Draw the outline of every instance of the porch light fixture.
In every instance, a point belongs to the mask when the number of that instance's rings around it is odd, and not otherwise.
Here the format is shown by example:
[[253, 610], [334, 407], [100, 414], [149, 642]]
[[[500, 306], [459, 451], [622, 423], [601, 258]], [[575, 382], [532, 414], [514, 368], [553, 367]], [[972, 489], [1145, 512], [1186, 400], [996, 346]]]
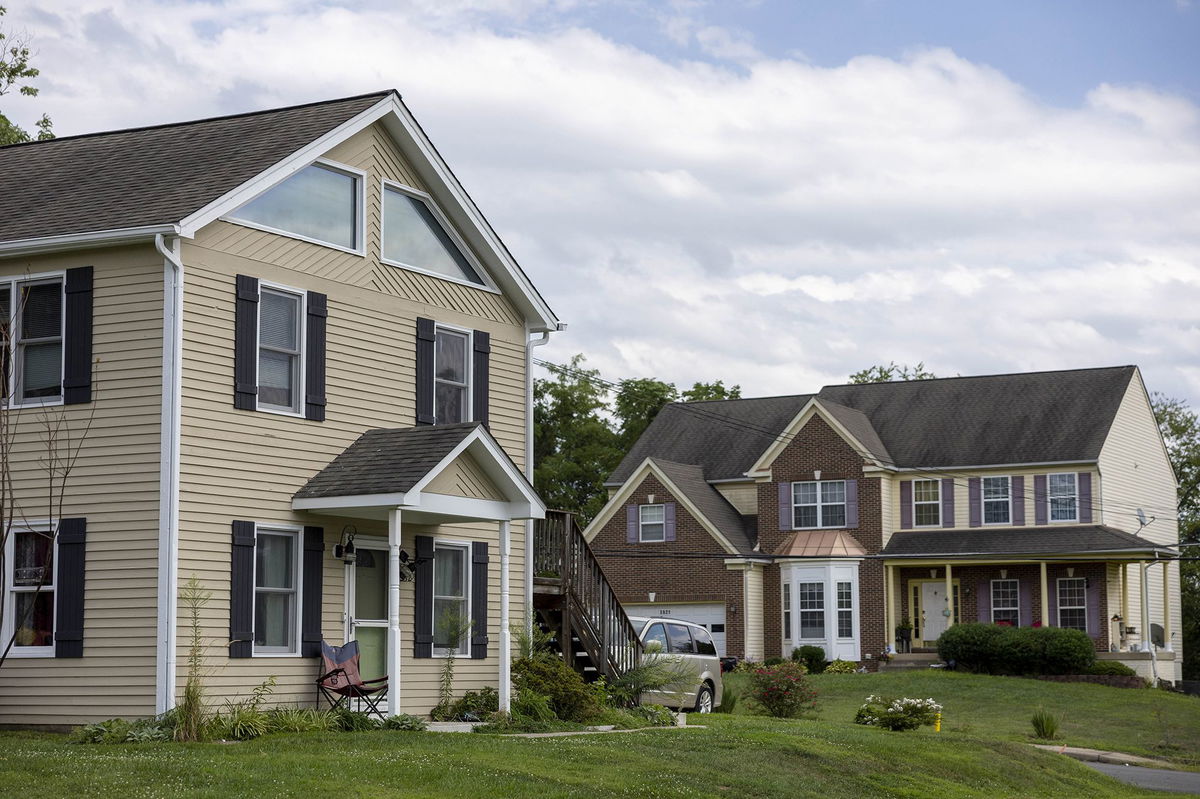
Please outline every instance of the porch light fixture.
[[1067, 569], [1067, 573], [1069, 578], [1073, 578], [1074, 577], [1075, 569], [1074, 567], [1068, 567]]
[[429, 559], [411, 559], [406, 550], [401, 550], [399, 554], [400, 568], [400, 582], [408, 582], [413, 580], [415, 576], [415, 568], [419, 565], [427, 561]]
[[348, 525], [343, 528], [341, 536], [341, 542], [334, 547], [334, 556], [348, 565], [354, 565], [357, 561], [357, 551], [354, 545], [354, 539], [357, 534], [356, 526]]

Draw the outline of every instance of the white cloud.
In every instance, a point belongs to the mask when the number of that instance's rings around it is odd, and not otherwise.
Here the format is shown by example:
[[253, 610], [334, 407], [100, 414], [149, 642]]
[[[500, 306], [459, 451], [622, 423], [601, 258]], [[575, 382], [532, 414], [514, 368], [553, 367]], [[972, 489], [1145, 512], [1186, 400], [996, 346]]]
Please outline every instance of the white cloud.
[[864, 55], [834, 69], [760, 54], [746, 34], [700, 25], [694, 3], [676, 2], [658, 20], [662, 30], [718, 61], [669, 61], [599, 35], [563, 9], [591, 4], [549, 0], [376, 3], [352, 10], [327, 4], [263, 0], [235, 5], [137, 0], [61, 0], [18, 21], [37, 37], [43, 94], [5, 102], [25, 124], [49, 110], [61, 134], [176, 120], [397, 87], [570, 330], [541, 352], [559, 360], [581, 350], [610, 377], [654, 375], [681, 383], [724, 377], [754, 394], [808, 391], [875, 362], [923, 362], [940, 374], [963, 374], [1136, 362], [1144, 365], [1150, 387], [1200, 400], [1196, 313], [1200, 291], [1200, 115], [1193, 102], [1147, 87], [1098, 85], [1077, 108], [1049, 108], [1003, 74], [942, 49], [916, 51], [898, 60]]

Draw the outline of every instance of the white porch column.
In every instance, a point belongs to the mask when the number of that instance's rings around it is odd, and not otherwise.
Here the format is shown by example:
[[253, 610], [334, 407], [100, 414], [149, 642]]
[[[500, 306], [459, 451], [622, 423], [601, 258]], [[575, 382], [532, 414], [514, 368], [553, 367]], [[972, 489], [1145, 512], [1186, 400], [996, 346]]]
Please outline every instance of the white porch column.
[[947, 616], [947, 628], [954, 625], [957, 621], [954, 615], [954, 601], [952, 573], [952, 567], [950, 563], [945, 564], [944, 584], [946, 608], [951, 612]]
[[894, 566], [885, 565], [885, 642], [893, 652], [897, 651], [895, 631], [897, 622], [896, 617]]
[[1040, 564], [1040, 585], [1041, 599], [1040, 620], [1043, 627], [1047, 627], [1051, 626], [1049, 615], [1049, 590], [1047, 566], [1047, 562], [1043, 561]]
[[400, 581], [401, 519], [401, 512], [399, 508], [390, 508], [389, 512], [388, 539], [388, 625], [386, 658], [388, 682], [388, 698], [389, 712], [393, 715], [399, 714], [400, 700]]
[[1170, 561], [1163, 561], [1163, 602], [1164, 614], [1163, 618], [1164, 640], [1164, 647], [1165, 651], [1174, 652], [1172, 641], [1171, 618], [1170, 565]]
[[498, 523], [501, 574], [500, 581], [500, 605], [499, 710], [506, 713], [510, 711], [511, 697], [511, 644], [510, 621], [510, 557], [511, 521], [503, 520]]
[[1119, 648], [1122, 652], [1128, 650], [1127, 636], [1125, 632], [1130, 623], [1129, 610], [1129, 564], [1125, 563], [1121, 565], [1121, 615], [1122, 619], [1119, 640]]

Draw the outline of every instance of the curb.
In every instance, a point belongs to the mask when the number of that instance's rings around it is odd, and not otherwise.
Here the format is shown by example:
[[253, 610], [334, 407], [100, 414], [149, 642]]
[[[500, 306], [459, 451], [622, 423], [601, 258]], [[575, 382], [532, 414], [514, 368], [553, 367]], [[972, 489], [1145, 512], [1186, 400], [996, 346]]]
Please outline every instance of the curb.
[[1167, 761], [1124, 753], [1058, 745], [1032, 744], [1035, 748], [1064, 755], [1080, 761], [1091, 762], [1097, 762], [1115, 765], [1134, 765], [1167, 770], [1178, 770], [1175, 765]]

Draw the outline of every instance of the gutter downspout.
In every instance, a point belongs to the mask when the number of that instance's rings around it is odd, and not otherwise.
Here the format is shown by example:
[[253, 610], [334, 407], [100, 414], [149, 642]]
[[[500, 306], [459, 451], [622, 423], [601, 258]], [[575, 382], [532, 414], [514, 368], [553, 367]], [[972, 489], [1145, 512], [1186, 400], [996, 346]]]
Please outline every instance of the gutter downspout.
[[[530, 485], [534, 485], [534, 435], [533, 402], [534, 394], [533, 387], [534, 381], [532, 369], [533, 349], [548, 344], [550, 337], [550, 331], [543, 331], [540, 337], [535, 339], [528, 338], [530, 332], [527, 327], [526, 333], [527, 337], [525, 360], [527, 389], [526, 404], [527, 409], [526, 434], [525, 472]], [[534, 557], [532, 528], [535, 520], [530, 519], [525, 522], [525, 540], [524, 611], [525, 615], [524, 624], [527, 635], [532, 635], [533, 603], [533, 563]], [[560, 324], [559, 329], [565, 326]]]
[[181, 239], [174, 235], [168, 248], [164, 234], [157, 233], [154, 240], [155, 247], [164, 260], [162, 391], [160, 433], [160, 482], [158, 564], [158, 604], [155, 714], [163, 713], [174, 707], [177, 666], [177, 634], [179, 505], [182, 325], [184, 269], [181, 257]]

